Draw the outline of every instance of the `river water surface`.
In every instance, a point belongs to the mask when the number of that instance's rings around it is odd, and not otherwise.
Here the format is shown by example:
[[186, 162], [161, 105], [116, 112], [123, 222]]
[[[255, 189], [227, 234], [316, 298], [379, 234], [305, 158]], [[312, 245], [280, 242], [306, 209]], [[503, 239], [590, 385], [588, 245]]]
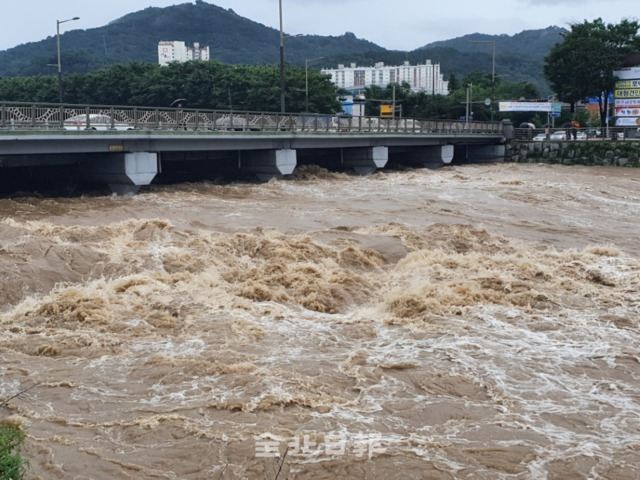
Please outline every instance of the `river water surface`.
[[20, 424], [27, 434], [24, 456], [30, 460], [26, 478], [47, 480], [182, 479], [638, 479], [640, 474], [640, 169], [501, 164], [450, 167], [437, 170], [384, 171], [365, 178], [304, 167], [291, 179], [260, 184], [190, 184], [150, 187], [134, 197], [92, 196], [69, 198], [17, 197], [0, 201], [0, 402], [27, 389], [0, 408], [0, 419]]

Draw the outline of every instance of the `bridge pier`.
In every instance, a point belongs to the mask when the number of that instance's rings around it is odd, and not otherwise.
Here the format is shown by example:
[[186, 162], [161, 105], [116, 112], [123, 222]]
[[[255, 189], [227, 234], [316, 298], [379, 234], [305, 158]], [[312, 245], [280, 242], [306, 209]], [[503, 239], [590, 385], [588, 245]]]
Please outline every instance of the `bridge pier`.
[[137, 193], [142, 185], [149, 185], [158, 173], [158, 154], [151, 152], [131, 152], [127, 153], [93, 154], [90, 160], [81, 163], [81, 175], [84, 180], [97, 183], [107, 184], [112, 192], [121, 195], [133, 194]]
[[446, 164], [450, 164], [454, 156], [454, 145], [439, 145], [437, 146], [415, 147], [411, 147], [397, 151], [392, 150], [390, 156], [393, 161], [400, 164], [421, 166], [429, 168], [440, 168]]
[[469, 145], [467, 148], [467, 161], [471, 163], [480, 163], [503, 162], [505, 157], [506, 148], [505, 145]]
[[380, 168], [384, 168], [388, 161], [389, 154], [388, 147], [378, 146], [373, 147], [365, 147], [345, 148], [341, 149], [341, 158], [343, 167], [352, 169], [357, 173], [361, 175], [368, 175]]
[[240, 152], [240, 168], [242, 173], [256, 175], [261, 181], [267, 181], [272, 178], [282, 178], [283, 176], [292, 174], [297, 164], [296, 150], [292, 149], [277, 149], [275, 150], [249, 150]]

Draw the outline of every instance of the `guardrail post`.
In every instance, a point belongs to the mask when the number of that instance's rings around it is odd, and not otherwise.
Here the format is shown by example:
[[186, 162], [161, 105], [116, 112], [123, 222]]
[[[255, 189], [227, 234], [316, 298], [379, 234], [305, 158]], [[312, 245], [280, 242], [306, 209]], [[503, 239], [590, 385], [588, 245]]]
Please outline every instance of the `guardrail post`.
[[32, 105], [31, 108], [31, 115], [32, 127], [36, 128], [36, 105]]
[[90, 111], [89, 107], [86, 107], [85, 110], [85, 115], [86, 123], [85, 130], [90, 130], [91, 125], [90, 118]]
[[[115, 116], [113, 107], [110, 107], [109, 111], [110, 113], [110, 128], [111, 130], [115, 130]], [[135, 108], [134, 110], [134, 127], [136, 122], [135, 113]]]
[[6, 123], [6, 109], [4, 104], [2, 104], [0, 116], [0, 125], [3, 129], [5, 127]]

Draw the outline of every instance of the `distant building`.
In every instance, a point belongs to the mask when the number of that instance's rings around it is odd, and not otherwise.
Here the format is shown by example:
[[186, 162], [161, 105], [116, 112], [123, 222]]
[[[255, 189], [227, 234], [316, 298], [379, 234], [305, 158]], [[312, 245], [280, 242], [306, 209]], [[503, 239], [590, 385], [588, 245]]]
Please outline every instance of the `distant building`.
[[158, 61], [161, 66], [164, 66], [172, 62], [184, 62], [192, 60], [209, 60], [210, 58], [209, 47], [200, 47], [200, 44], [196, 42], [192, 48], [186, 46], [185, 42], [181, 41], [160, 41], [158, 44]]
[[333, 83], [340, 88], [353, 91], [374, 85], [384, 88], [390, 84], [407, 82], [413, 91], [422, 91], [428, 94], [448, 95], [448, 82], [443, 79], [439, 64], [433, 64], [428, 59], [424, 65], [410, 65], [408, 61], [399, 66], [385, 66], [383, 62], [376, 63], [373, 67], [359, 67], [353, 62], [348, 68], [340, 64], [337, 69], [323, 69], [322, 73], [331, 75]]

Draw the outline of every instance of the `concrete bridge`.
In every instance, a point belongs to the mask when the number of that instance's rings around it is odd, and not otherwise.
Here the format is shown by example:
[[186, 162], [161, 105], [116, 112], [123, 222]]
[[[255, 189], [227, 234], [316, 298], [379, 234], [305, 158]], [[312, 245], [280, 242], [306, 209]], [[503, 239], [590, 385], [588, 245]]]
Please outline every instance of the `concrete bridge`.
[[165, 174], [182, 175], [189, 179], [207, 179], [222, 173], [254, 175], [263, 180], [291, 174], [298, 164], [315, 164], [331, 169], [351, 170], [364, 175], [384, 167], [389, 162], [434, 168], [456, 161], [465, 162], [503, 161], [505, 144], [514, 135], [511, 123], [446, 121], [407, 119], [384, 119], [376, 117], [344, 117], [327, 115], [232, 112], [201, 110], [84, 106], [45, 104], [0, 103], [0, 179], [13, 169], [64, 169], [80, 181], [106, 184], [117, 194], [131, 194]]

